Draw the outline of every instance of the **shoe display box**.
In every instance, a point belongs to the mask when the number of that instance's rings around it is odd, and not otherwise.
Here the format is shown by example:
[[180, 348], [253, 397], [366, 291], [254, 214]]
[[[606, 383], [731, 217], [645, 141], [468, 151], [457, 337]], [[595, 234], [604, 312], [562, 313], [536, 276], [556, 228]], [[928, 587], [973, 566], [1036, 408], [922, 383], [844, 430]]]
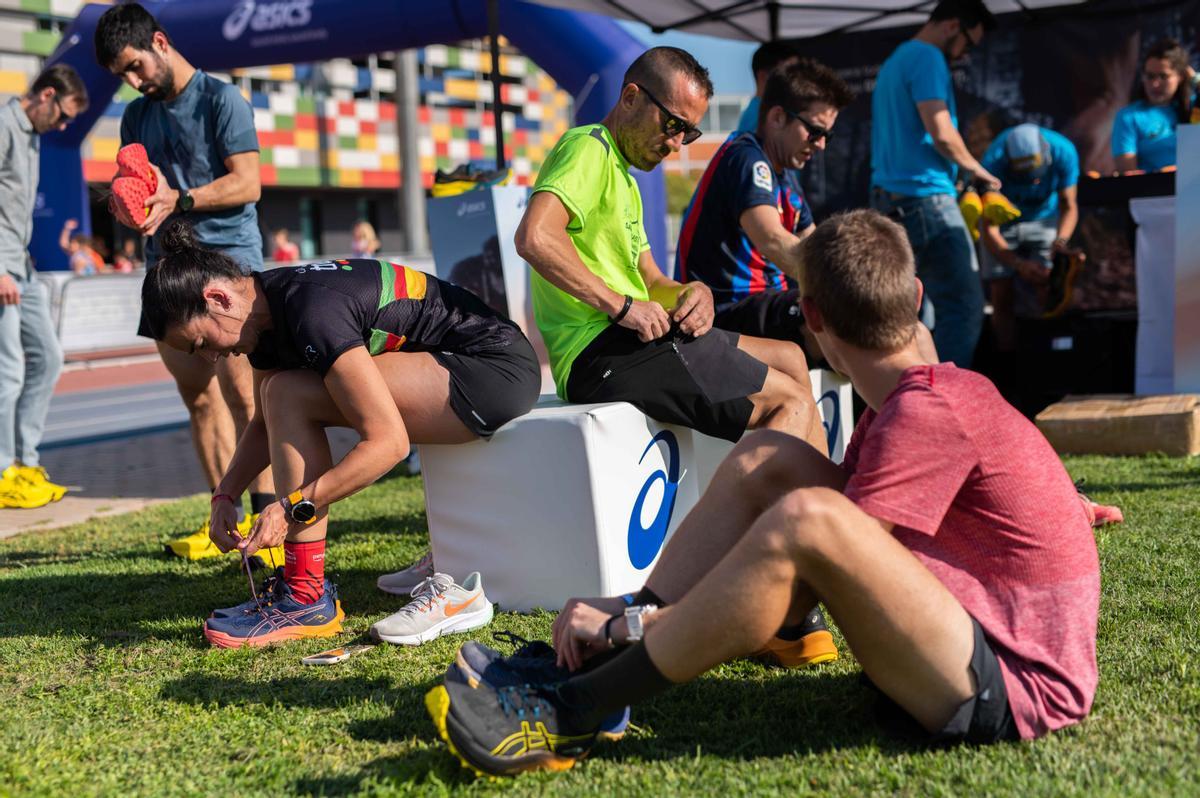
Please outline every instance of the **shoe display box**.
[[[484, 593], [504, 610], [559, 609], [572, 596], [616, 595], [640, 589], [667, 540], [700, 497], [732, 444], [682, 427], [655, 422], [627, 403], [573, 405], [545, 396], [535, 410], [500, 429], [491, 440], [451, 446], [422, 445], [421, 450], [427, 512], [435, 569], [461, 580], [474, 570], [482, 573]], [[813, 391], [829, 428], [834, 456], [839, 462], [852, 428], [850, 383], [830, 372], [813, 371]]]

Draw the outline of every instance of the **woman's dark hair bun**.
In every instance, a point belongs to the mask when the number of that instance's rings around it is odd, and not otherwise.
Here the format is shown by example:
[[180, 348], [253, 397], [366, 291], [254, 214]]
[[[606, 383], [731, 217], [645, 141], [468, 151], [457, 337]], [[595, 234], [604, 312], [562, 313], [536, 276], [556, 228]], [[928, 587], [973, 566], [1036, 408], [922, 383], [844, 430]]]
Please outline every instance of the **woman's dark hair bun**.
[[182, 219], [174, 219], [167, 223], [160, 238], [160, 246], [165, 254], [181, 254], [197, 248], [198, 244], [194, 229], [191, 224]]

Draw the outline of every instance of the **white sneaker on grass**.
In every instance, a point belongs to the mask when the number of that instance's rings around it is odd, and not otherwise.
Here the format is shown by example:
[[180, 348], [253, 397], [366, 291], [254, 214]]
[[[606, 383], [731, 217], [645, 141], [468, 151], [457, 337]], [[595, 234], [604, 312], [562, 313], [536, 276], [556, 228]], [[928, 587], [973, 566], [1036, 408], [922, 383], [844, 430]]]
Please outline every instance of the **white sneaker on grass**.
[[460, 586], [447, 574], [437, 573], [423, 581], [412, 590], [412, 601], [397, 612], [372, 625], [370, 632], [372, 637], [383, 642], [414, 646], [427, 642], [445, 634], [470, 631], [490, 623], [495, 609], [484, 593], [479, 572], [472, 572]]
[[384, 592], [396, 595], [410, 595], [419, 584], [435, 574], [431, 549], [428, 549], [414, 564], [403, 570], [396, 572], [382, 575], [377, 580], [377, 588]]

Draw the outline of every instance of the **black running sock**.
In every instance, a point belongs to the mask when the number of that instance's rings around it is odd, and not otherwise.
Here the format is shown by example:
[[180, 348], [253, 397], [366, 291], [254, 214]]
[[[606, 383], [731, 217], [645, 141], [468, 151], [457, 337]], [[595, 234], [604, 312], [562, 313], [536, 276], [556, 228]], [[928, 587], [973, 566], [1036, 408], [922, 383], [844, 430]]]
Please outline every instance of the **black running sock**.
[[596, 729], [604, 718], [623, 707], [643, 701], [675, 685], [661, 673], [649, 657], [644, 642], [639, 641], [603, 665], [585, 674], [571, 678], [558, 686], [557, 693], [570, 710], [572, 719], [580, 729]]
[[260, 513], [276, 500], [274, 494], [268, 493], [251, 492], [250, 497], [251, 511], [254, 515]]
[[652, 604], [660, 608], [667, 606], [667, 603], [647, 587], [643, 586], [634, 597], [632, 604], [638, 606]]
[[784, 640], [795, 641], [813, 632], [827, 629], [823, 614], [818, 606], [813, 608], [799, 624], [781, 627], [776, 633], [776, 637]]

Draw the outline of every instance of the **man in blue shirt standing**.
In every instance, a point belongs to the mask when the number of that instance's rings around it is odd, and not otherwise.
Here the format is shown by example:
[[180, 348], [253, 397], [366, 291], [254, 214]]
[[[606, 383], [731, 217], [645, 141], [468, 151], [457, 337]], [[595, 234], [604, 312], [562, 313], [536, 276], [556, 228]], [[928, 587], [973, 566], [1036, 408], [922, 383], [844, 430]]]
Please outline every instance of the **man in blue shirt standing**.
[[[249, 271], [263, 270], [263, 247], [255, 205], [261, 194], [258, 144], [251, 107], [236, 88], [196, 69], [179, 52], [154, 17], [136, 2], [113, 6], [101, 16], [94, 36], [98, 62], [143, 95], [127, 106], [121, 123], [121, 144], [142, 143], [157, 174], [158, 190], [146, 201], [149, 213], [139, 230], [146, 237], [146, 268], [153, 269], [160, 255], [158, 231], [168, 218], [180, 214], [190, 221], [201, 244], [227, 254]], [[176, 351], [158, 342], [159, 352], [189, 411], [194, 444], [211, 489], [215, 487], [224, 472], [239, 436], [254, 412], [251, 368], [243, 358], [212, 358]], [[193, 559], [221, 554], [210, 541], [207, 521], [196, 534], [167, 544], [170, 552]], [[268, 471], [251, 484], [251, 510], [256, 513], [275, 500]]]
[[991, 190], [999, 189], [1001, 183], [970, 154], [958, 131], [955, 99], [949, 65], [976, 47], [996, 22], [981, 0], [941, 0], [917, 35], [899, 46], [881, 67], [872, 98], [872, 206], [904, 225], [916, 257], [917, 271], [925, 292], [922, 319], [932, 329], [935, 347], [943, 360], [969, 367], [982, 328], [983, 299], [972, 242], [957, 205], [955, 181], [960, 169], [967, 181]]
[[983, 167], [1003, 181], [1006, 196], [1021, 212], [1020, 218], [998, 228], [981, 219], [984, 248], [983, 278], [989, 283], [990, 299], [993, 305], [993, 326], [1001, 349], [1011, 350], [1015, 345], [1015, 318], [1033, 318], [1041, 315], [1042, 307], [1037, 290], [1048, 282], [1053, 254], [1067, 251], [1078, 221], [1077, 185], [1079, 176], [1079, 157], [1072, 142], [1057, 132], [1028, 123], [1004, 130], [993, 141], [981, 160]]

